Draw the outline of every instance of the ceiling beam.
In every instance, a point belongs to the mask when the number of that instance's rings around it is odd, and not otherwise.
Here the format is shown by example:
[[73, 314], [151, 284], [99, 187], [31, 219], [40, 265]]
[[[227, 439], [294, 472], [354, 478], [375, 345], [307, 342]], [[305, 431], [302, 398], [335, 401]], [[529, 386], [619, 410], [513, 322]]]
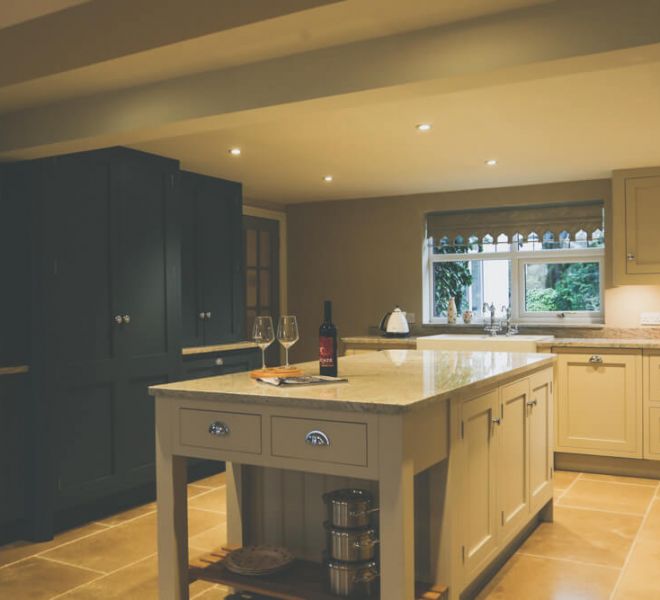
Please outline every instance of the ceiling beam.
[[[398, 90], [402, 93], [411, 86], [430, 85], [442, 90], [488, 85], [512, 79], [532, 79], [556, 75], [580, 69], [593, 70], [658, 59], [660, 43], [660, 3], [656, 0], [634, 0], [624, 3], [617, 0], [566, 0], [485, 18], [403, 34], [358, 42], [176, 79], [3, 115], [0, 119], [0, 156], [6, 158], [27, 158], [117, 144], [127, 144], [214, 128], [242, 119], [258, 119], [282, 106], [300, 103], [301, 110], [328, 99], [359, 98], [384, 91]], [[620, 51], [636, 48], [634, 55]]]

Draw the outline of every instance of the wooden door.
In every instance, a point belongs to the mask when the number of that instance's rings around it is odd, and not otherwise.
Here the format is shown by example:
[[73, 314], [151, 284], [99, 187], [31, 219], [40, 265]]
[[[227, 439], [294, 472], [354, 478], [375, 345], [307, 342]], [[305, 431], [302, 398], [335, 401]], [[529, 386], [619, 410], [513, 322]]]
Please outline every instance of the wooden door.
[[642, 177], [628, 178], [625, 183], [625, 201], [626, 267], [626, 272], [630, 274], [660, 274], [660, 245], [657, 240], [658, 227], [660, 223], [660, 177]]
[[500, 424], [499, 429], [498, 482], [502, 483], [498, 487], [498, 506], [500, 513], [501, 541], [505, 544], [524, 524], [529, 514], [529, 475], [528, 466], [529, 450], [528, 423], [529, 381], [523, 380], [502, 388]]
[[204, 343], [208, 345], [245, 339], [244, 326], [244, 300], [242, 276], [243, 268], [241, 213], [242, 209], [241, 184], [205, 177], [198, 188], [197, 200], [198, 261], [202, 280], [201, 288], [202, 292], [201, 309], [204, 313]]
[[498, 418], [500, 413], [497, 390], [462, 404], [462, 447], [465, 465], [469, 465], [463, 476], [464, 485], [462, 499], [462, 532], [463, 538], [462, 549], [466, 580], [470, 580], [485, 566], [497, 549], [498, 537], [497, 492], [497, 442], [499, 434], [494, 419]]
[[[245, 245], [245, 270], [246, 308], [245, 312], [247, 337], [251, 337], [252, 327], [256, 316], [271, 316], [276, 330], [280, 314], [279, 301], [279, 222], [275, 220], [248, 216], [243, 216], [243, 222]], [[267, 365], [273, 365], [279, 364], [279, 345], [275, 341], [267, 351]]]
[[120, 377], [118, 383], [118, 399], [115, 406], [113, 438], [115, 445], [114, 459], [124, 483], [152, 480], [154, 476], [154, 400], [148, 393], [148, 386], [168, 382], [179, 369], [180, 353], [178, 313], [180, 242], [176, 227], [175, 194], [175, 163], [155, 157], [129, 154], [113, 163], [112, 184], [117, 262], [114, 269], [118, 283], [115, 293], [115, 303], [124, 320], [116, 330], [120, 363]]
[[552, 496], [552, 475], [554, 435], [552, 424], [552, 375], [545, 372], [541, 372], [530, 376], [530, 396], [528, 412], [529, 434], [529, 483], [531, 512], [535, 514]]
[[562, 354], [559, 359], [559, 395], [557, 408], [558, 428], [557, 451], [625, 457], [642, 457], [642, 401], [641, 378], [641, 353], [619, 354], [598, 350], [591, 354]]
[[644, 383], [645, 387], [644, 410], [644, 459], [660, 460], [660, 356], [656, 355], [650, 355], [643, 358]]

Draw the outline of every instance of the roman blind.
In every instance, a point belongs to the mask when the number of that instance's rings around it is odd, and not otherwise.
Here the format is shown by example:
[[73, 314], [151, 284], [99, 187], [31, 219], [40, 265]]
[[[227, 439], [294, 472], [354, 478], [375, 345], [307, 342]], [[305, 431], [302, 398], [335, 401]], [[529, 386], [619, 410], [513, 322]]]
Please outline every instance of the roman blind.
[[514, 235], [519, 234], [526, 238], [532, 233], [536, 233], [541, 239], [548, 232], [554, 234], [554, 239], [559, 239], [561, 232], [569, 232], [572, 240], [579, 231], [586, 231], [588, 239], [592, 239], [594, 233], [601, 236], [604, 229], [603, 201], [579, 202], [581, 203], [496, 208], [443, 212], [435, 212], [427, 214], [427, 235], [437, 241], [447, 238], [450, 244], [460, 236], [466, 243], [472, 236], [481, 240], [488, 234], [496, 240], [499, 235], [506, 234], [511, 241]]

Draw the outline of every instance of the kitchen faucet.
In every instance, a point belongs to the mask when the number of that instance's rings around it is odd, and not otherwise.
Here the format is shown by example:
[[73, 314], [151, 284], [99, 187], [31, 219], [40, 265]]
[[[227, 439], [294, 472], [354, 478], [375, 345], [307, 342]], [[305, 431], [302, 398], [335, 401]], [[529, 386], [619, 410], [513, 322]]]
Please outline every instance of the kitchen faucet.
[[484, 327], [484, 330], [488, 332], [492, 336], [496, 336], [500, 329], [500, 325], [495, 323], [495, 317], [496, 309], [493, 301], [489, 306], [486, 301], [483, 306], [483, 312], [485, 313], [490, 312], [490, 324]]

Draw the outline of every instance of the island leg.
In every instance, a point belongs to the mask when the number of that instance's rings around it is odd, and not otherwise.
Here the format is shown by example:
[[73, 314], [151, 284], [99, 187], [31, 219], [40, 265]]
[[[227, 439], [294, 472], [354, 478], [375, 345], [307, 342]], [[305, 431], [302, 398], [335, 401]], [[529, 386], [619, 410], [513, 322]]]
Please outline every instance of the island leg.
[[414, 600], [415, 574], [414, 543], [414, 466], [412, 460], [404, 457], [401, 417], [388, 415], [379, 419], [379, 466], [380, 472], [379, 483], [380, 557], [381, 600]]
[[158, 406], [157, 402], [156, 421], [157, 517], [158, 533], [158, 578], [159, 600], [187, 600], [189, 596], [188, 581], [188, 534], [187, 511], [187, 465], [185, 457], [172, 455], [170, 448], [169, 432], [171, 432], [169, 406]]
[[227, 542], [229, 546], [241, 547], [244, 543], [243, 536], [243, 484], [242, 477], [243, 471], [241, 465], [236, 463], [226, 462], [226, 483], [227, 505]]

